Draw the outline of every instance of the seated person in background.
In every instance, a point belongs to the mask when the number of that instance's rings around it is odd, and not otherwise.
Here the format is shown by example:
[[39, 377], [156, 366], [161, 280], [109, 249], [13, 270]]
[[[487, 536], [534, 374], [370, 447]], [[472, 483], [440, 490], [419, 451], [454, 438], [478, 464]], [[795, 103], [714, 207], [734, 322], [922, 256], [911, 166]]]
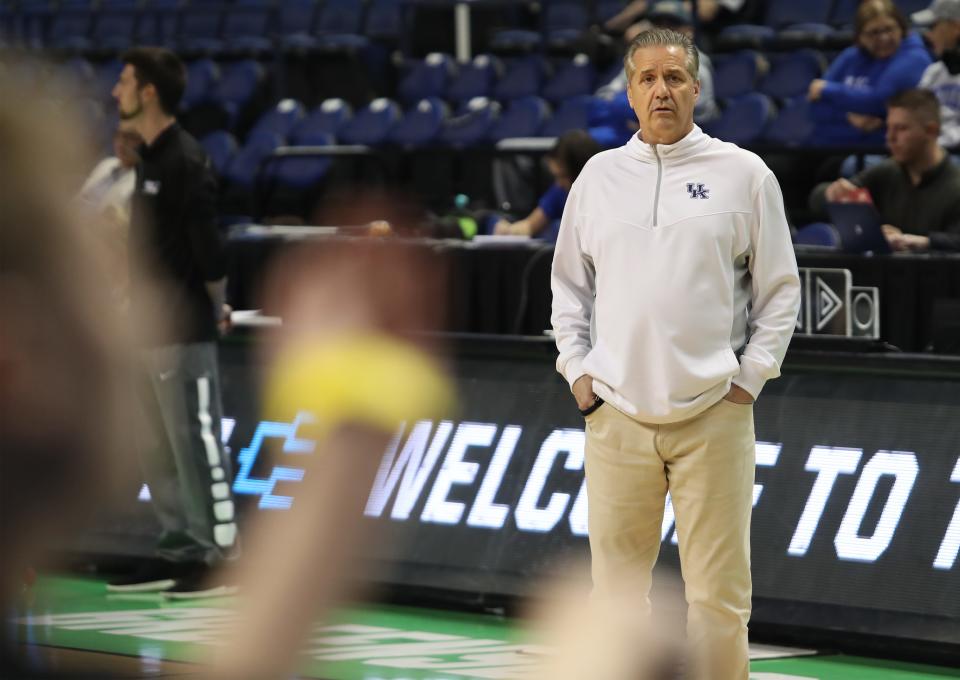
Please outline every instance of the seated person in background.
[[[625, 70], [621, 70], [615, 78], [597, 90], [596, 96], [591, 104], [589, 118], [592, 135], [605, 147], [621, 146], [636, 129], [636, 115], [627, 100], [626, 91], [627, 83]], [[646, 16], [651, 26], [657, 28], [668, 28], [682, 33], [693, 39], [694, 35], [692, 14], [685, 3], [678, 0], [661, 0], [651, 6]], [[701, 89], [694, 110], [694, 119], [699, 125], [719, 117], [721, 113], [714, 96], [713, 67], [709, 56], [702, 50], [698, 50], [700, 58], [698, 75]]]
[[811, 112], [815, 126], [813, 137], [816, 143], [827, 145], [880, 145], [885, 141], [882, 128], [886, 101], [897, 93], [916, 86], [931, 59], [919, 35], [908, 32], [907, 22], [900, 10], [889, 0], [865, 0], [855, 14], [855, 43], [840, 54], [829, 67], [823, 78], [813, 80], [809, 86], [808, 99], [814, 103]]
[[960, 171], [937, 141], [940, 130], [939, 104], [935, 96], [927, 90], [913, 89], [898, 94], [888, 102], [887, 129], [886, 136], [891, 158], [867, 169], [849, 180], [843, 179], [818, 185], [811, 194], [810, 207], [816, 213], [825, 214], [825, 202], [841, 201], [851, 191], [866, 187], [884, 222], [884, 232], [893, 249], [901, 251], [949, 250], [960, 251]]
[[559, 137], [554, 147], [544, 158], [554, 182], [541, 198], [536, 208], [526, 218], [512, 223], [503, 218], [494, 225], [494, 233], [500, 235], [520, 235], [536, 237], [549, 242], [556, 242], [557, 230], [569, 190], [587, 161], [601, 150], [600, 146], [586, 131], [574, 130], [565, 133]]
[[921, 32], [921, 36], [933, 60], [939, 60], [946, 51], [955, 48], [960, 38], [960, 0], [934, 0], [927, 9], [913, 13], [910, 17], [915, 26], [927, 27]]
[[139, 134], [132, 130], [124, 129], [122, 125], [114, 131], [113, 140], [114, 156], [106, 157], [95, 166], [78, 193], [76, 200], [94, 215], [107, 218], [111, 222], [118, 221], [124, 223], [129, 221], [130, 202], [135, 184], [135, 168], [138, 161], [138, 149], [143, 141]]
[[952, 150], [960, 149], [960, 48], [956, 47], [943, 53], [940, 60], [928, 66], [918, 87], [932, 91], [940, 103], [941, 132], [940, 130], [939, 145]]

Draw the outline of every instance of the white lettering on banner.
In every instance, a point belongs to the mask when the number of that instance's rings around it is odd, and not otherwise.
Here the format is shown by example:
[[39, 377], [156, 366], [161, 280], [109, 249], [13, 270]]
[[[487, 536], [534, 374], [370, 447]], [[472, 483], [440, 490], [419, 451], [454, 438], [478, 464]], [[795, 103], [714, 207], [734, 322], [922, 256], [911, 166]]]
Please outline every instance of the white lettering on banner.
[[554, 461], [561, 452], [567, 452], [564, 468], [571, 471], [582, 470], [583, 466], [584, 434], [583, 430], [559, 429], [553, 431], [543, 443], [534, 464], [517, 506], [515, 517], [517, 527], [522, 530], [544, 533], [552, 530], [560, 520], [569, 502], [569, 494], [558, 492], [553, 493], [546, 507], [539, 507], [538, 503], [543, 491]]
[[[834, 541], [838, 557], [845, 560], [871, 562], [879, 558], [891, 542], [916, 479], [919, 470], [915, 454], [911, 452], [898, 452], [878, 451], [864, 467], [852, 498]], [[893, 475], [894, 483], [872, 536], [865, 537], [859, 534], [864, 516], [881, 477], [886, 475]]]
[[[957, 505], [933, 564], [934, 568], [948, 570], [953, 568], [960, 550], [960, 500]], [[960, 482], [960, 458], [958, 458], [950, 479], [954, 482]]]
[[489, 447], [496, 433], [497, 427], [491, 424], [463, 423], [458, 427], [421, 516], [421, 521], [453, 525], [459, 523], [465, 507], [464, 503], [446, 500], [454, 485], [467, 485], [473, 483], [479, 468], [479, 463], [462, 460], [466, 451], [470, 446]]
[[433, 425], [432, 421], [420, 421], [414, 425], [399, 455], [395, 458], [403, 428], [398, 433], [387, 448], [373, 485], [365, 511], [366, 516], [380, 517], [399, 482], [399, 486], [391, 515], [392, 519], [403, 521], [408, 519], [413, 507], [419, 499], [426, 482], [433, 470], [453, 430], [453, 423], [449, 421], [440, 422], [427, 450], [427, 445]]
[[522, 431], [522, 427], [510, 425], [504, 428], [497, 446], [467, 520], [469, 526], [498, 529], [503, 527], [511, 507], [507, 504], [497, 504], [493, 502], [502, 482], [507, 467], [511, 459]]
[[813, 536], [818, 526], [837, 477], [841, 474], [851, 474], [855, 472], [862, 454], [862, 449], [820, 446], [814, 446], [804, 469], [818, 473], [816, 480], [788, 549], [788, 554], [795, 556], [805, 555], [809, 548]]
[[[761, 467], [772, 467], [776, 466], [782, 447], [782, 443], [774, 443], [757, 441], [755, 446], [756, 466]], [[754, 484], [753, 497], [753, 507], [756, 507], [764, 488], [762, 484]]]

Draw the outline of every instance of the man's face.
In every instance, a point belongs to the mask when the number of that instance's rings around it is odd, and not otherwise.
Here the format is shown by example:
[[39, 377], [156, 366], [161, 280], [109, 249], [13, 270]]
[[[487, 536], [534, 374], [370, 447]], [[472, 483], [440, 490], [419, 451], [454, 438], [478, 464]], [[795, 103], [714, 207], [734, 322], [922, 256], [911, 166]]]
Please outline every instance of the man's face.
[[127, 64], [123, 69], [117, 82], [112, 91], [112, 96], [116, 100], [120, 120], [133, 120], [143, 113], [143, 103], [139, 86], [133, 65]]
[[633, 57], [634, 72], [628, 84], [627, 95], [631, 106], [638, 118], [643, 140], [649, 144], [672, 144], [686, 135], [693, 128], [693, 112], [700, 90], [700, 84], [686, 70], [686, 53], [680, 46], [648, 46], [636, 50]]
[[906, 109], [893, 107], [889, 109], [887, 117], [887, 126], [886, 141], [892, 157], [899, 163], [910, 163], [921, 157], [936, 140], [937, 136], [937, 126], [931, 122], [924, 123], [918, 115]]

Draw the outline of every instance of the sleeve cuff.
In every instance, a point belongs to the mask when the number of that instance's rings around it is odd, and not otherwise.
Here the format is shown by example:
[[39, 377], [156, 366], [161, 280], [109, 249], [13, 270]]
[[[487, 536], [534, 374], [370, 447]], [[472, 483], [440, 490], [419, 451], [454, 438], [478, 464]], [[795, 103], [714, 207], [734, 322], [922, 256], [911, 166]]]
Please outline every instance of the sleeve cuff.
[[733, 378], [732, 382], [746, 391], [756, 400], [768, 379], [776, 376], [768, 376], [769, 370], [747, 356], [743, 355], [740, 362], [741, 368], [739, 374]]
[[568, 359], [564, 364], [561, 372], [569, 384], [571, 391], [574, 383], [581, 377], [586, 374], [582, 367], [584, 356], [575, 356]]

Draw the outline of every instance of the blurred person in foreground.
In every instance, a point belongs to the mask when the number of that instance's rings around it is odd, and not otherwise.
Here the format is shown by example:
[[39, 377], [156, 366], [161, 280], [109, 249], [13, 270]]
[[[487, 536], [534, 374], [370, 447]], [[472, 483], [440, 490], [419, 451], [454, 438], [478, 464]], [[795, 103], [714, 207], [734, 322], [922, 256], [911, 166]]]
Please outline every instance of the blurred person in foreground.
[[[245, 535], [244, 558], [234, 566], [241, 593], [238, 624], [217, 654], [213, 675], [219, 678], [285, 678], [296, 670], [297, 656], [313, 624], [325, 620], [333, 606], [349, 598], [366, 568], [360, 560], [363, 545], [389, 537], [370, 535], [370, 525], [364, 522], [363, 510], [389, 442], [402, 425], [449, 415], [453, 408], [453, 387], [421, 332], [438, 329], [444, 304], [442, 272], [428, 254], [392, 238], [336, 244], [300, 245], [278, 258], [270, 270], [262, 297], [265, 314], [282, 318], [282, 325], [265, 338], [263, 358], [267, 367], [263, 398], [265, 419], [301, 423], [296, 438], [309, 443], [313, 453], [300, 459], [306, 469], [302, 482], [292, 488], [293, 504], [289, 513], [261, 513], [252, 519]], [[359, 200], [356, 195], [323, 218], [333, 224], [366, 224], [371, 210], [401, 233], [412, 227], [398, 217], [398, 203], [368, 193]]]
[[225, 248], [216, 223], [216, 182], [210, 162], [197, 141], [179, 126], [175, 117], [185, 85], [186, 69], [178, 57], [165, 48], [136, 48], [123, 55], [124, 66], [113, 92], [121, 119], [142, 137], [130, 229], [130, 249], [137, 265], [130, 268], [130, 306], [145, 306], [144, 287], [157, 282], [163, 294], [154, 310], [171, 320], [165, 334], [141, 333], [138, 339], [142, 348], [142, 404], [147, 424], [136, 447], [162, 533], [157, 542], [155, 559], [144, 561], [135, 573], [114, 580], [106, 587], [113, 592], [164, 592], [171, 597], [194, 597], [226, 594], [232, 589], [226, 584], [209, 583], [210, 567], [234, 555], [237, 537], [230, 462], [220, 441], [221, 413], [216, 341], [229, 324], [229, 308], [225, 303]]
[[[80, 145], [86, 134], [67, 112], [45, 104], [0, 73], [0, 249], [0, 407], [0, 612], [9, 617], [24, 586], [24, 571], [44, 560], [58, 538], [65, 538], [133, 477], [123, 450], [127, 443], [127, 376], [130, 365], [130, 347], [115, 306], [110, 303], [110, 284], [103, 275], [103, 254], [95, 223], [84, 223], [71, 202], [87, 153]], [[0, 678], [45, 676], [17, 654], [14, 625], [5, 620], [0, 637]]]
[[[585, 460], [592, 573], [597, 598], [609, 598], [623, 579], [640, 580], [642, 593], [649, 590], [661, 540], [661, 526], [666, 494], [672, 494], [687, 601], [689, 645], [697, 663], [693, 677], [720, 680], [748, 680], [748, 623], [751, 608], [750, 529], [755, 460], [753, 405], [767, 380], [778, 377], [799, 310], [800, 282], [777, 178], [756, 155], [707, 136], [694, 124], [693, 111], [699, 93], [697, 51], [687, 35], [659, 28], [637, 36], [624, 57], [630, 101], [641, 128], [624, 146], [593, 156], [570, 191], [555, 251], [552, 274], [553, 324], [558, 350], [557, 369], [567, 380], [586, 425]], [[650, 605], [638, 597], [638, 608]]]
[[547, 168], [554, 181], [549, 188], [541, 197], [536, 208], [525, 218], [512, 223], [505, 219], [499, 220], [493, 227], [494, 234], [503, 235], [530, 236], [552, 243], [556, 241], [557, 233], [569, 190], [587, 161], [602, 148], [586, 131], [572, 130], [561, 135], [552, 149], [544, 157]]
[[882, 145], [884, 136], [883, 129], [886, 101], [898, 92], [915, 87], [932, 59], [919, 34], [910, 31], [906, 18], [891, 0], [864, 0], [856, 10], [854, 26], [854, 44], [843, 51], [830, 65], [822, 78], [813, 80], [808, 87], [808, 99], [812, 102], [811, 113], [815, 126], [811, 140], [818, 145]]
[[817, 215], [826, 215], [826, 202], [843, 201], [852, 193], [865, 187], [884, 222], [883, 230], [893, 249], [900, 251], [960, 251], [960, 170], [938, 142], [940, 131], [940, 105], [935, 95], [927, 90], [915, 89], [896, 94], [888, 103], [886, 139], [890, 158], [859, 173], [850, 179], [841, 178], [829, 183], [825, 182], [815, 187], [810, 196], [810, 207]]

